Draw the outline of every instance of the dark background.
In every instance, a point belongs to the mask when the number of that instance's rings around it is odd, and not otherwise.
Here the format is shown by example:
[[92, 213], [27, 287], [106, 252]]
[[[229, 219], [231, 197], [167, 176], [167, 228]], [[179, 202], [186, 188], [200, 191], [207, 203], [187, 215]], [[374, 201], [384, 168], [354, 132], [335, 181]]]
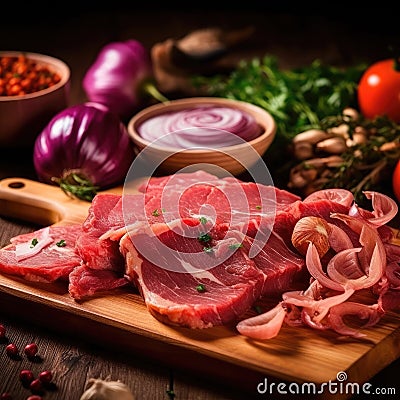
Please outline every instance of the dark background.
[[[337, 2], [320, 2], [313, 4], [309, 2], [263, 1], [250, 0], [239, 2], [210, 0], [192, 1], [183, 6], [174, 1], [157, 1], [127, 2], [116, 0], [103, 4], [93, 1], [80, 2], [73, 0], [67, 3], [33, 2], [26, 4], [11, 2], [3, 4], [0, 16], [0, 50], [28, 51], [47, 54], [64, 60], [71, 68], [70, 105], [86, 101], [81, 81], [102, 47], [110, 42], [135, 39], [143, 43], [150, 51], [153, 45], [171, 38], [178, 39], [197, 29], [215, 27], [227, 30], [248, 27], [254, 28], [254, 33], [244, 44], [230, 51], [227, 56], [232, 66], [242, 59], [248, 59], [268, 54], [276, 56], [282, 69], [308, 65], [317, 58], [327, 64], [346, 67], [360, 63], [370, 63], [385, 58], [392, 57], [391, 48], [400, 49], [400, 32], [397, 12], [383, 1], [369, 7], [366, 3], [341, 4]], [[32, 165], [15, 165], [16, 154], [0, 152], [0, 166], [14, 176], [18, 173], [32, 178]], [[22, 158], [30, 160], [31, 156], [29, 148]]]
[[[249, 58], [269, 53], [278, 57], [283, 68], [307, 65], [317, 58], [333, 65], [349, 66], [363, 61], [369, 63], [391, 56], [389, 46], [400, 47], [400, 32], [397, 11], [383, 2], [370, 6], [363, 4], [341, 4], [337, 2], [322, 2], [308, 6], [306, 2], [292, 2], [246, 1], [237, 3], [202, 0], [195, 4], [191, 1], [187, 7], [182, 8], [175, 1], [161, 2], [148, 1], [141, 5], [132, 0], [127, 4], [121, 1], [112, 1], [107, 5], [100, 5], [93, 1], [80, 2], [74, 1], [60, 3], [32, 2], [26, 5], [14, 2], [2, 4], [0, 16], [0, 50], [32, 51], [62, 58], [71, 67], [71, 105], [86, 99], [80, 83], [85, 72], [94, 60], [100, 48], [111, 41], [137, 39], [150, 49], [154, 44], [169, 38], [180, 38], [192, 30], [212, 26], [229, 29], [251, 26], [255, 27], [255, 33], [233, 58]], [[18, 157], [8, 152], [0, 154], [0, 168], [11, 176], [34, 176], [28, 153]], [[396, 384], [395, 377], [400, 365], [398, 361], [371, 381], [377, 385], [390, 387]], [[20, 163], [24, 155], [26, 163]]]

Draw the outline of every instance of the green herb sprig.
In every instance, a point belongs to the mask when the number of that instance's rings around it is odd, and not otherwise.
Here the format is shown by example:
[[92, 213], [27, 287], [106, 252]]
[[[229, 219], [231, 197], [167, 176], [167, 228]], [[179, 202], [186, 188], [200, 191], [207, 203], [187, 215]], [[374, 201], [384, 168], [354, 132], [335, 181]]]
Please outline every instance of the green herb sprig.
[[228, 75], [218, 74], [210, 77], [198, 76], [194, 77], [193, 82], [194, 86], [201, 88], [209, 95], [223, 97], [240, 100], [255, 104], [271, 113], [277, 124], [277, 135], [287, 140], [292, 138], [298, 133], [305, 130], [318, 127], [321, 119], [330, 115], [337, 115], [344, 107], [355, 106], [357, 85], [359, 80], [368, 65], [362, 64], [351, 67], [341, 68], [329, 65], [325, 65], [318, 59], [307, 66], [289, 69], [284, 69], [280, 67], [278, 58], [267, 54], [264, 58], [255, 58], [251, 60], [242, 60], [234, 70]]
[[206, 288], [204, 284], [200, 284], [196, 286], [196, 288], [197, 292], [202, 293], [206, 291]]
[[357, 202], [361, 205], [365, 205], [365, 197], [362, 192], [369, 190], [379, 191], [391, 195], [390, 190], [391, 175], [397, 162], [400, 158], [400, 125], [386, 117], [377, 117], [372, 120], [361, 118], [357, 120], [350, 120], [343, 115], [327, 117], [320, 122], [323, 129], [327, 129], [342, 124], [347, 124], [349, 128], [349, 133], [351, 137], [356, 127], [361, 127], [370, 133], [366, 142], [358, 144], [349, 148], [340, 155], [343, 161], [339, 166], [331, 169], [331, 172], [321, 189], [330, 188], [345, 188], [351, 191], [354, 195]]
[[91, 202], [99, 189], [99, 187], [94, 185], [90, 180], [79, 171], [75, 170], [71, 170], [69, 171], [65, 171], [60, 178], [54, 177], [52, 179], [53, 182], [57, 183], [66, 195], [73, 198], [77, 198], [86, 201]]

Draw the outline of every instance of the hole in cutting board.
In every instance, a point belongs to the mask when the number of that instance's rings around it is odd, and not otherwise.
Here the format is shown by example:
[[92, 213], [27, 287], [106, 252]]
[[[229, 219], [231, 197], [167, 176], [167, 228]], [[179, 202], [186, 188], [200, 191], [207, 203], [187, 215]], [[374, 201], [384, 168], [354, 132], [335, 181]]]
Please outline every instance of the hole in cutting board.
[[20, 189], [26, 186], [25, 185], [23, 182], [19, 181], [14, 181], [16, 182], [12, 182], [8, 184], [8, 187], [12, 189]]

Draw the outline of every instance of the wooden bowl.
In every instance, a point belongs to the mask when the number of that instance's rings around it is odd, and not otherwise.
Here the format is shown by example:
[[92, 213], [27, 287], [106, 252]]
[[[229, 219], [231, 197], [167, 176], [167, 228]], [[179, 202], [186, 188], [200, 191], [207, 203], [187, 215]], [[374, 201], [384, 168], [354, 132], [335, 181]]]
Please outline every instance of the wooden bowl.
[[33, 145], [36, 137], [56, 113], [67, 107], [69, 98], [70, 80], [70, 69], [68, 65], [59, 59], [46, 55], [35, 53], [19, 51], [0, 51], [0, 57], [16, 57], [22, 55], [26, 55], [27, 59], [32, 60], [39, 65], [47, 66], [49, 70], [56, 72], [60, 75], [61, 80], [52, 86], [35, 92], [22, 95], [10, 96], [0, 95], [0, 146], [13, 147], [29, 146]]
[[[175, 100], [150, 106], [139, 112], [130, 119], [127, 126], [128, 132], [140, 153], [144, 152], [147, 159], [163, 173], [170, 174], [191, 166], [195, 169], [202, 169], [219, 176], [223, 176], [227, 172], [234, 175], [239, 175], [249, 169], [257, 163], [271, 144], [276, 134], [276, 124], [272, 116], [264, 109], [246, 102], [223, 98], [209, 97], [193, 97]], [[211, 105], [229, 107], [240, 110], [253, 116], [257, 123], [262, 128], [259, 136], [252, 140], [231, 146], [201, 149], [179, 148], [161, 146], [148, 141], [139, 134], [138, 127], [149, 118], [165, 113], [187, 109], [204, 105]]]

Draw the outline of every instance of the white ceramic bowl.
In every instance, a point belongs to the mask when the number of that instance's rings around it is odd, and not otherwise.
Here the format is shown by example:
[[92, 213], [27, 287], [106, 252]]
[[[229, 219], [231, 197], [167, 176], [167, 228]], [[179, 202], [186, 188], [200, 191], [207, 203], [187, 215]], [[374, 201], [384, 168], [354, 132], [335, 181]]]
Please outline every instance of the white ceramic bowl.
[[[245, 102], [223, 98], [209, 97], [191, 97], [153, 105], [142, 110], [132, 117], [127, 126], [129, 134], [140, 152], [145, 149], [146, 157], [158, 165], [158, 170], [164, 173], [174, 173], [186, 167], [196, 164], [204, 164], [203, 169], [220, 176], [225, 171], [234, 175], [239, 175], [257, 163], [271, 144], [275, 136], [276, 130], [276, 124], [272, 116], [265, 110], [252, 104]], [[209, 149], [180, 149], [155, 145], [143, 138], [138, 131], [138, 127], [147, 119], [164, 113], [192, 108], [200, 105], [210, 105], [231, 107], [247, 113], [254, 117], [261, 129], [261, 135], [248, 142], [224, 147]]]
[[29, 94], [13, 96], [0, 96], [0, 146], [5, 147], [17, 147], [33, 145], [35, 138], [47, 124], [54, 115], [68, 106], [70, 83], [70, 68], [66, 63], [59, 59], [46, 55], [35, 53], [19, 51], [0, 51], [0, 57], [8, 56], [13, 57], [23, 54], [28, 58], [39, 64], [46, 65], [52, 71], [56, 72], [61, 76], [61, 80], [53, 86]]

